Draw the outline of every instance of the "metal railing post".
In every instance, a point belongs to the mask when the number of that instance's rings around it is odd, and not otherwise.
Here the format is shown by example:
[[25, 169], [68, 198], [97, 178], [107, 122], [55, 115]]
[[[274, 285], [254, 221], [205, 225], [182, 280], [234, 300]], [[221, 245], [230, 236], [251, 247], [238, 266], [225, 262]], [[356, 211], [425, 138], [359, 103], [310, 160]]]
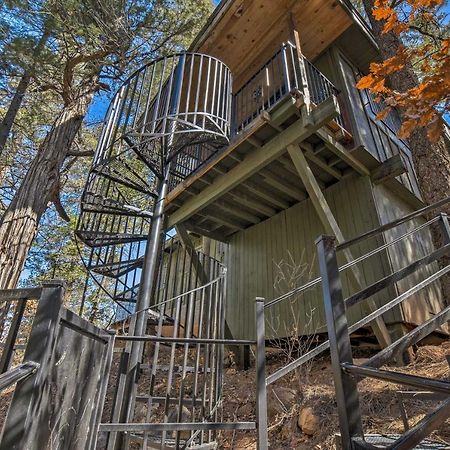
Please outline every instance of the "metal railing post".
[[264, 305], [265, 299], [257, 296], [256, 301], [256, 373], [257, 395], [257, 420], [258, 442], [258, 450], [268, 450], [267, 411], [266, 373], [265, 368], [265, 324]]
[[331, 356], [336, 397], [343, 450], [349, 450], [353, 448], [351, 440], [354, 437], [363, 437], [360, 407], [356, 380], [350, 375], [343, 371], [342, 366], [343, 362], [352, 364], [352, 353], [346, 315], [346, 310], [342, 292], [342, 288], [336, 254], [336, 237], [323, 235], [316, 241], [322, 284], [324, 302]]
[[441, 219], [440, 223], [441, 227], [441, 231], [443, 239], [443, 244], [445, 245], [449, 243], [450, 243], [450, 226], [448, 216], [446, 213], [440, 213], [440, 217]]
[[283, 74], [285, 79], [286, 93], [289, 93], [291, 90], [291, 86], [290, 79], [288, 62], [286, 52], [287, 43], [283, 43], [282, 48], [282, 52], [283, 70]]
[[6, 339], [4, 345], [3, 351], [0, 360], [0, 374], [5, 373], [9, 368], [14, 355], [14, 347], [19, 331], [20, 326], [22, 321], [26, 306], [27, 299], [22, 299], [17, 302], [14, 313], [14, 315], [11, 322], [9, 331]]

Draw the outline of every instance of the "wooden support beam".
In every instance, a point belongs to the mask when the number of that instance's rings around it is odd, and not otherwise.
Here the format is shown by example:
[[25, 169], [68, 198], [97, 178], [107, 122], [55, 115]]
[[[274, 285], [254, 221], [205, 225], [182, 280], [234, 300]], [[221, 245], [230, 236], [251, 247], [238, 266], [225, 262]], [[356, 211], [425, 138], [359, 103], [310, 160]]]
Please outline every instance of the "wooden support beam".
[[374, 184], [380, 184], [390, 179], [394, 178], [403, 174], [407, 172], [407, 169], [403, 160], [400, 154], [397, 154], [384, 161], [381, 165], [374, 169], [371, 173], [371, 178]]
[[283, 129], [281, 126], [285, 121], [294, 115], [298, 114], [297, 101], [294, 97], [289, 97], [282, 101], [281, 103], [273, 113], [271, 113], [271, 121], [268, 123], [277, 130], [280, 131]]
[[200, 226], [189, 221], [185, 221], [187, 222], [183, 222], [183, 224], [187, 230], [189, 230], [198, 235], [208, 237], [217, 241], [226, 243], [228, 242], [225, 236], [219, 232], [209, 230]]
[[251, 213], [247, 210], [242, 208], [236, 207], [234, 202], [231, 204], [228, 202], [220, 200], [214, 203], [214, 208], [218, 207], [219, 208], [224, 211], [237, 218], [253, 224], [259, 223], [261, 220], [261, 218]]
[[182, 207], [169, 216], [168, 223], [169, 228], [178, 223], [182, 222], [245, 180], [250, 176], [260, 170], [283, 153], [288, 145], [300, 142], [305, 139], [338, 115], [339, 109], [336, 98], [332, 96], [321, 104], [311, 112], [311, 119], [314, 125], [308, 128], [302, 120], [298, 120], [277, 135], [258, 150], [250, 153], [240, 164], [232, 169], [225, 175], [218, 177], [213, 184], [207, 187], [194, 198], [189, 199]]
[[[226, 196], [229, 196], [232, 204], [242, 204], [249, 208], [258, 214], [270, 217], [276, 214], [277, 210], [267, 205], [267, 203], [259, 201], [253, 196], [249, 196], [248, 192], [236, 191], [234, 190], [227, 193]], [[247, 210], [233, 208], [235, 212], [239, 211], [240, 217], [251, 219], [250, 222], [258, 223], [261, 219]], [[210, 185], [213, 183], [213, 179], [207, 179], [203, 178], [198, 180], [203, 182], [205, 184]], [[170, 204], [180, 208], [182, 206], [176, 199]], [[227, 173], [219, 169], [213, 168], [212, 170], [222, 174]], [[204, 217], [203, 221], [207, 218], [202, 211], [197, 213], [197, 214]], [[248, 187], [245, 183], [241, 185], [249, 191]], [[226, 202], [228, 208], [225, 209], [230, 210], [230, 202]], [[219, 205], [224, 209], [224, 204], [220, 203]], [[273, 200], [273, 197], [269, 195], [269, 198]], [[257, 193], [261, 193], [259, 189]], [[186, 192], [190, 194], [187, 190]]]
[[280, 209], [286, 209], [290, 206], [289, 203], [280, 198], [274, 193], [268, 189], [266, 184], [262, 180], [258, 183], [249, 180], [242, 184], [244, 188], [261, 198], [267, 201], [276, 207]]
[[201, 213], [204, 215], [206, 220], [209, 220], [225, 226], [232, 229], [234, 231], [244, 230], [247, 227], [242, 223], [234, 220], [228, 215], [220, 212], [219, 208], [215, 208], [214, 204], [214, 211], [208, 211], [206, 210]]
[[301, 143], [301, 147], [305, 149], [305, 154], [306, 158], [338, 180], [340, 180], [344, 177], [340, 170], [330, 167], [325, 159], [320, 157], [315, 154], [311, 146], [306, 143]]
[[[279, 160], [288, 171], [298, 177], [298, 172], [293, 164], [293, 162], [288, 153], [286, 157], [284, 156]], [[325, 189], [326, 187], [324, 183], [319, 179], [316, 178], [316, 181], [321, 189]]]
[[235, 161], [240, 162], [242, 162], [243, 158], [244, 157], [241, 157], [236, 151], [231, 153], [227, 156]]
[[175, 226], [178, 236], [183, 247], [188, 254], [192, 262], [193, 266], [198, 278], [203, 285], [209, 282], [207, 274], [198, 256], [197, 252], [193, 243], [184, 225], [183, 224], [179, 224]]
[[270, 207], [264, 202], [258, 201], [255, 197], [248, 194], [248, 192], [244, 192], [238, 189], [238, 190], [234, 189], [234, 190], [227, 193], [227, 196], [230, 196], [233, 200], [234, 203], [243, 205], [248, 208], [264, 216], [270, 217], [276, 214], [276, 209]]
[[[316, 181], [316, 179], [299, 145], [289, 145], [288, 151], [303, 183], [308, 192], [312, 203], [325, 229], [326, 233], [336, 236], [337, 241], [340, 243], [345, 241], [344, 236], [331, 210], [325, 197]], [[391, 344], [391, 339], [388, 331], [383, 319], [380, 317], [371, 324], [371, 325], [376, 336], [381, 346], [386, 347]], [[350, 280], [355, 287], [358, 292], [363, 286], [362, 276], [358, 268], [354, 265], [349, 273], [351, 278]], [[355, 260], [349, 249], [343, 251], [345, 259], [349, 262]], [[374, 311], [378, 308], [372, 298], [367, 301], [370, 312]]]
[[355, 169], [358, 173], [362, 175], [369, 176], [371, 172], [361, 163], [346, 149], [332, 136], [328, 132], [323, 129], [317, 129], [316, 133], [324, 142], [328, 149], [332, 151], [338, 157], [344, 161], [349, 165]]
[[263, 143], [261, 140], [254, 136], [250, 136], [247, 140], [251, 145], [257, 148], [258, 148], [262, 147]]
[[305, 192], [294, 185], [290, 184], [271, 172], [267, 169], [263, 169], [260, 173], [266, 183], [287, 195], [293, 198], [298, 201], [301, 201], [307, 198], [307, 196]]

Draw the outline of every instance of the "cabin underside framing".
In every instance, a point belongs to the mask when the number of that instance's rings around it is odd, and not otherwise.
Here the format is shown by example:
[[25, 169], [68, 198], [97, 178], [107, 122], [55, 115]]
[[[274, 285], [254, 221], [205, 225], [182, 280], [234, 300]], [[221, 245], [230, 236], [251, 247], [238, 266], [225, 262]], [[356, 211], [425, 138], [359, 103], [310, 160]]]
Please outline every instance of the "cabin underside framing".
[[[363, 176], [377, 176], [381, 168], [389, 164], [371, 161], [370, 170], [362, 161], [368, 152], [361, 148], [351, 149], [351, 136], [332, 120], [339, 114], [339, 108], [335, 97], [331, 97], [316, 107], [309, 116], [302, 113], [303, 99], [289, 95], [270, 111], [264, 111], [240, 134], [226, 147], [169, 193], [166, 202], [165, 212], [168, 216], [168, 228], [181, 223], [191, 232], [225, 242], [234, 234], [254, 225], [308, 198], [308, 189], [302, 181], [288, 151], [288, 146], [299, 144], [302, 149], [317, 183], [322, 190], [356, 173]], [[394, 177], [398, 174], [387, 169], [383, 182], [388, 182], [405, 195], [409, 194]]]

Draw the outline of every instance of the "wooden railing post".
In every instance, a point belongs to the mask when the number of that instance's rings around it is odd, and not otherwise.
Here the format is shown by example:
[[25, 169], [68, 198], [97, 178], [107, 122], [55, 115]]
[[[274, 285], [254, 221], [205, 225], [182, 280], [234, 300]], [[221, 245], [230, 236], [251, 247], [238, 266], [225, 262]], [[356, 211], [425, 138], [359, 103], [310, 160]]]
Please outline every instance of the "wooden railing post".
[[343, 450], [353, 450], [352, 437], [363, 437], [360, 407], [356, 380], [342, 369], [342, 363], [353, 364], [352, 354], [346, 314], [346, 310], [342, 292], [342, 288], [336, 254], [336, 237], [323, 235], [316, 241], [321, 278], [330, 349], [339, 420]]
[[266, 373], [265, 368], [265, 331], [264, 298], [256, 297], [256, 373], [257, 395], [257, 420], [258, 442], [258, 450], [268, 450], [267, 411]]
[[308, 123], [309, 115], [311, 111], [311, 101], [308, 82], [307, 76], [307, 72], [304, 57], [302, 53], [301, 44], [299, 34], [297, 29], [297, 25], [292, 15], [291, 16], [292, 37], [293, 39], [297, 54], [297, 58], [299, 74], [299, 87], [302, 93], [303, 97], [303, 105], [301, 108], [301, 112], [303, 120]]

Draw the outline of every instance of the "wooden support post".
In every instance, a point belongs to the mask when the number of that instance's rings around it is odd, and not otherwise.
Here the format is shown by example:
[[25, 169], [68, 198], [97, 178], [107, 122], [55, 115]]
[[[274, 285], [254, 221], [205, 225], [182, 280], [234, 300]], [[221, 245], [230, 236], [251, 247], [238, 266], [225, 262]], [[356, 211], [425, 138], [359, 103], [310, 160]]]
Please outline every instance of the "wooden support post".
[[289, 19], [291, 31], [292, 38], [295, 45], [298, 57], [298, 69], [300, 85], [299, 87], [303, 96], [303, 101], [300, 110], [302, 118], [307, 126], [310, 123], [309, 120], [311, 109], [311, 101], [308, 83], [305, 61], [302, 53], [300, 40], [296, 22], [294, 17], [291, 12]]
[[[325, 229], [326, 233], [334, 235], [339, 243], [344, 242], [345, 238], [333, 214], [301, 149], [299, 145], [291, 145], [287, 147], [290, 156], [309, 195], [312, 203]], [[379, 343], [383, 347], [387, 347], [392, 342], [387, 328], [382, 318], [378, 317], [371, 325]], [[357, 291], [363, 287], [362, 276], [358, 268], [354, 265], [349, 273], [351, 282]], [[375, 311], [377, 307], [373, 299], [369, 299], [366, 304], [370, 312]], [[345, 259], [349, 262], [354, 260], [352, 253], [346, 248], [343, 252]]]
[[[209, 279], [208, 275], [209, 273], [209, 262], [207, 259], [203, 265], [198, 256], [191, 238], [183, 224], [177, 224], [175, 227], [182, 244], [192, 260], [193, 266], [199, 280], [202, 285], [208, 283]], [[229, 346], [229, 350], [236, 355], [238, 367], [243, 370], [247, 370], [250, 365], [250, 350], [249, 346], [241, 346]], [[208, 258], [210, 255], [211, 239], [208, 237], [203, 237], [203, 252]], [[234, 339], [227, 323], [225, 321], [225, 339]]]
[[192, 264], [199, 280], [202, 285], [206, 284], [209, 281], [207, 273], [202, 263], [199, 258], [194, 245], [189, 234], [183, 224], [177, 224], [175, 228], [180, 239], [181, 244], [185, 249], [192, 261]]

